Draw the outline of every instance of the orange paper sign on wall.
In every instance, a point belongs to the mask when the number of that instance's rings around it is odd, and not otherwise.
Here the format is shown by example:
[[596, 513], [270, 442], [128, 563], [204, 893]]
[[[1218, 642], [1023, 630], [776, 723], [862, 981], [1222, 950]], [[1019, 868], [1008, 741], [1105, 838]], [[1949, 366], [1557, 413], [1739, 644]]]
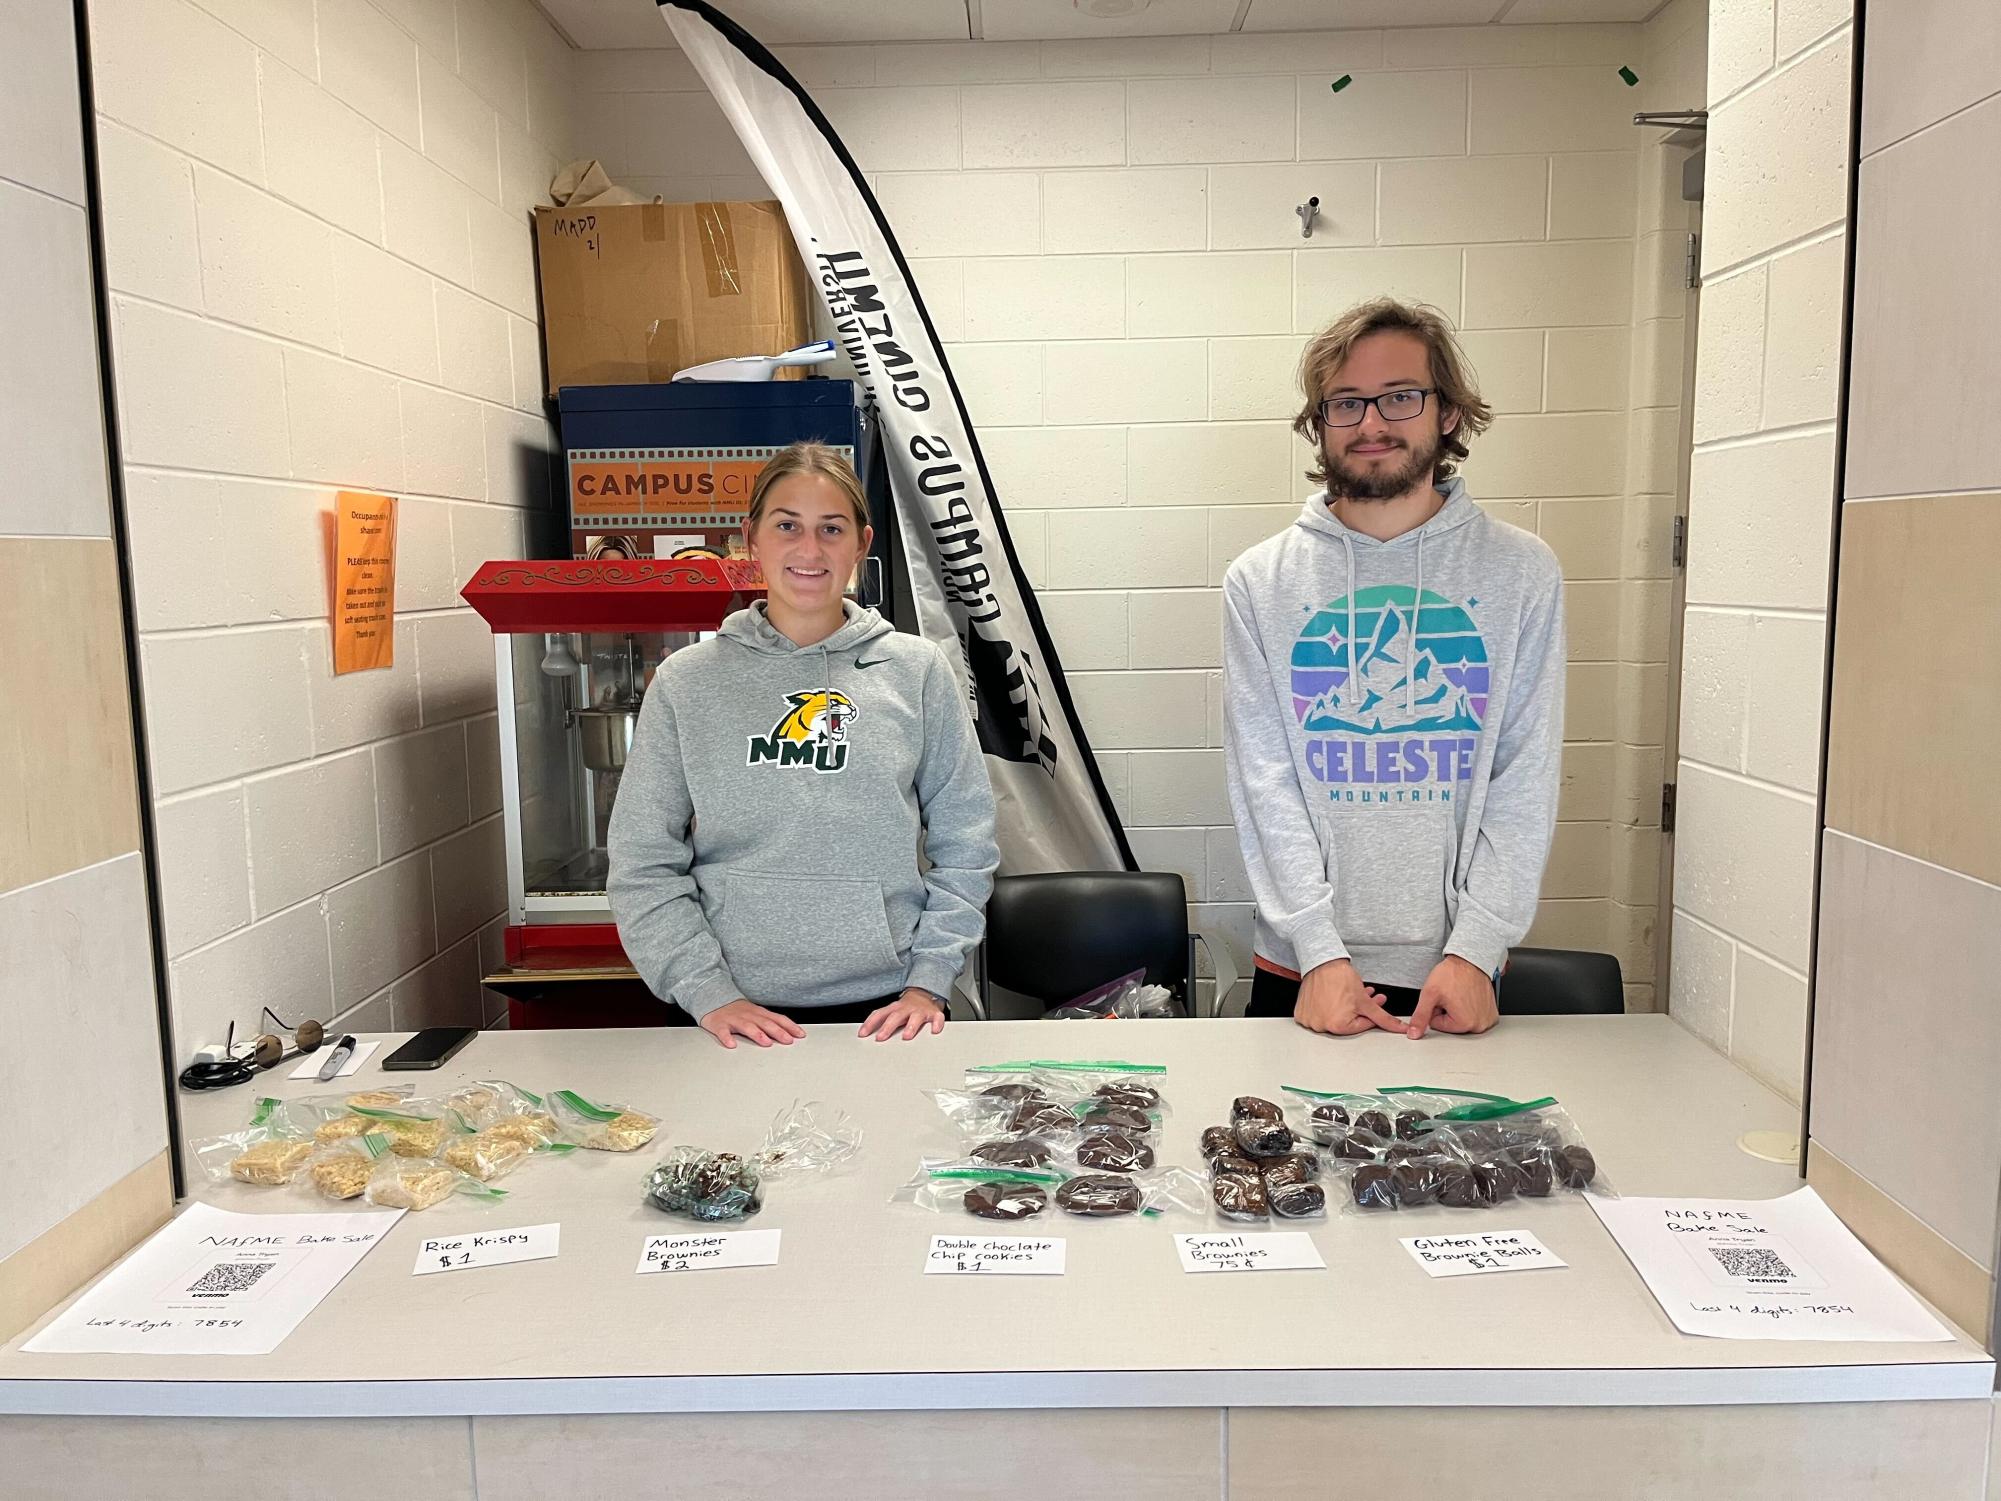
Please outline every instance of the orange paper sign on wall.
[[335, 675], [392, 666], [396, 551], [396, 500], [369, 493], [341, 491], [335, 513], [335, 557], [332, 626]]

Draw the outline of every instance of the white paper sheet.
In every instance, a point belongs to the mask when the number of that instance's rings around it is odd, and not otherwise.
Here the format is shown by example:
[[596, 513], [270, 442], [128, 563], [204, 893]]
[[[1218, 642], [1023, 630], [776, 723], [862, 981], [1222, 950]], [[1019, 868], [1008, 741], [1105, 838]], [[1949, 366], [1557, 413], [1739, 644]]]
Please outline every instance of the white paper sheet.
[[[380, 1040], [358, 1041], [352, 1054], [334, 1077], [343, 1078], [354, 1075], [381, 1045]], [[287, 1077], [294, 1080], [316, 1079], [326, 1060], [326, 1053], [316, 1053], [306, 1056]]]
[[1434, 1278], [1568, 1266], [1533, 1235], [1525, 1231], [1489, 1231], [1460, 1234], [1400, 1238], [1408, 1253]]
[[1015, 1237], [987, 1237], [936, 1235], [931, 1240], [924, 1267], [925, 1274], [965, 1275], [1063, 1275], [1066, 1262], [1066, 1240], [1059, 1238]]
[[560, 1224], [550, 1223], [517, 1229], [467, 1232], [456, 1235], [426, 1238], [420, 1243], [413, 1271], [415, 1276], [556, 1257], [559, 1253]]
[[195, 1202], [22, 1348], [35, 1353], [205, 1354], [258, 1355], [274, 1350], [402, 1216], [402, 1210], [325, 1214], [242, 1214]]
[[1853, 1235], [1811, 1188], [1770, 1200], [1699, 1200], [1585, 1197], [1677, 1328], [1687, 1334], [1725, 1338], [1790, 1340], [1943, 1341], [1954, 1337]]
[[1310, 1237], [1302, 1231], [1249, 1233], [1176, 1234], [1175, 1244], [1184, 1271], [1190, 1273], [1322, 1269], [1326, 1266]]
[[636, 1272], [642, 1274], [771, 1265], [778, 1262], [782, 1230], [737, 1231], [648, 1236]]

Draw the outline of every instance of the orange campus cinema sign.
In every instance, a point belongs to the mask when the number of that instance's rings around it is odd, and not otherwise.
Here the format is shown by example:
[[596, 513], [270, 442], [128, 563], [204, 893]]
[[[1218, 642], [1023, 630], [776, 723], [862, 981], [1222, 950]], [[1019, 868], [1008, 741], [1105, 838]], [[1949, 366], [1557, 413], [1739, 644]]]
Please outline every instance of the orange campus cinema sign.
[[573, 454], [569, 463], [572, 517], [654, 515], [666, 516], [723, 511], [741, 513], [747, 509], [756, 477], [764, 466], [763, 459], [739, 461], [694, 459], [598, 460]]

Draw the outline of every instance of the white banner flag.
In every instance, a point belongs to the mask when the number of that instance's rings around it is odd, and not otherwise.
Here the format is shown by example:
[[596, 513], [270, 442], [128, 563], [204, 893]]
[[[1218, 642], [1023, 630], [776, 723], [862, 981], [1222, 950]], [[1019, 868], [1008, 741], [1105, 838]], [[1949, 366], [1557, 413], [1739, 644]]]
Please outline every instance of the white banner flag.
[[1022, 573], [966, 409], [901, 251], [869, 187], [833, 128], [785, 68], [741, 28], [703, 0], [660, 0], [661, 13], [777, 197], [833, 322], [834, 334], [874, 406], [900, 527], [917, 631], [946, 648], [960, 672], [995, 791], [1002, 873], [1133, 868], [1129, 846], [1079, 722], [1029, 583]]

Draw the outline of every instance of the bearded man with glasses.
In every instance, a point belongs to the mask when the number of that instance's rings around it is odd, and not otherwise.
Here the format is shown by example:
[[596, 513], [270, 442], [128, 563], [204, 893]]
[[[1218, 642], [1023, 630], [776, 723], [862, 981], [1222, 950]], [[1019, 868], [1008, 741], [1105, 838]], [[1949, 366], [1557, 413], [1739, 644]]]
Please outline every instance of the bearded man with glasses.
[[1492, 420], [1446, 318], [1434, 309], [1381, 298], [1354, 308], [1309, 342], [1300, 367], [1304, 404], [1293, 426], [1317, 451], [1307, 476], [1320, 485], [1293, 526], [1242, 554], [1224, 578], [1226, 773], [1233, 814], [1257, 908], [1255, 972], [1249, 1015], [1290, 1016], [1315, 1033], [1484, 1033], [1498, 1020], [1497, 984], [1509, 950], [1530, 927], [1553, 832], [1559, 783], [1566, 657], [1561, 569], [1540, 539], [1489, 517], [1473, 503], [1455, 467]]

